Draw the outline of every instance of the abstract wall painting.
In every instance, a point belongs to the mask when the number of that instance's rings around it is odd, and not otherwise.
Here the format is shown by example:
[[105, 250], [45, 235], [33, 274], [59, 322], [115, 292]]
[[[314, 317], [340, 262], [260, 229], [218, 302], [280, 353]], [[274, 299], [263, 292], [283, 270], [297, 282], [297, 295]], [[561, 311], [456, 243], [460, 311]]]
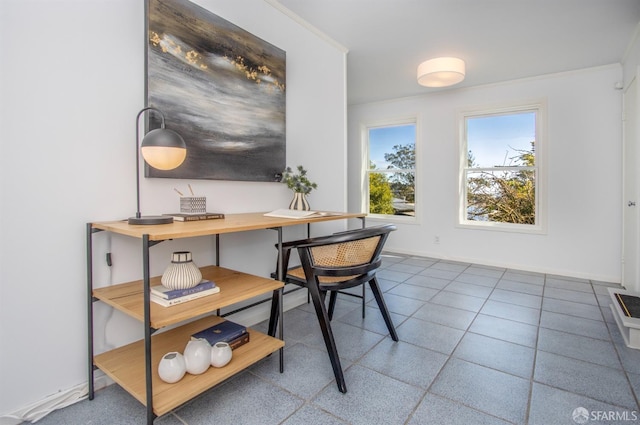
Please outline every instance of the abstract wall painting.
[[[188, 151], [186, 161], [175, 170], [163, 171], [146, 167], [146, 176], [151, 177], [252, 181], [275, 181], [277, 176], [285, 167], [286, 134], [285, 129], [286, 107], [285, 85], [286, 69], [286, 56], [285, 52], [188, 0], [147, 0], [147, 25], [148, 33], [146, 78], [147, 104], [161, 110], [165, 116], [166, 127], [176, 131], [185, 139]], [[159, 127], [159, 118], [149, 113], [149, 127]]]

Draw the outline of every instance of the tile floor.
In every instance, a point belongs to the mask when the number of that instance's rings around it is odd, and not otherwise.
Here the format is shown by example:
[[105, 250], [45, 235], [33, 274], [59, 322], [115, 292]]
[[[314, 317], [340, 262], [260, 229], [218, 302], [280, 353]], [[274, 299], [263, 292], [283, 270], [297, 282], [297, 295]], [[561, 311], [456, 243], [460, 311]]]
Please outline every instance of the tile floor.
[[[349, 391], [345, 394], [338, 392], [312, 305], [303, 305], [285, 313], [285, 373], [279, 374], [277, 356], [271, 356], [218, 387], [207, 392], [169, 414], [155, 420], [157, 424], [219, 425], [260, 424], [306, 425], [325, 424], [542, 424], [546, 425], [586, 423], [623, 424], [640, 422], [638, 399], [640, 392], [640, 351], [626, 348], [610, 311], [606, 283], [417, 257], [388, 254], [378, 276], [401, 341], [395, 343], [390, 339], [372, 296], [368, 298], [366, 316], [363, 320], [358, 298], [339, 296], [333, 326]], [[145, 408], [115, 384], [97, 392], [94, 401], [87, 400], [49, 414], [38, 424], [145, 424]], [[579, 406], [586, 416], [572, 419]], [[254, 327], [264, 331], [266, 323]]]

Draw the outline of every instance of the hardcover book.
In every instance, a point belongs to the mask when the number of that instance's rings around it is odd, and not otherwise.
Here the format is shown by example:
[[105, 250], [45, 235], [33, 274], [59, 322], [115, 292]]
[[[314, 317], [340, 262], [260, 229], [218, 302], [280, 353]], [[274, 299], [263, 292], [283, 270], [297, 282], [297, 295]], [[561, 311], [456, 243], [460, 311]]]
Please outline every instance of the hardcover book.
[[218, 342], [222, 341], [228, 343], [248, 333], [246, 327], [231, 321], [226, 320], [209, 328], [203, 330], [192, 335], [192, 339], [198, 339], [202, 338], [207, 340], [211, 346]]
[[162, 298], [150, 291], [150, 300], [155, 303], [163, 306], [168, 307], [190, 301], [210, 295], [212, 295], [220, 292], [220, 288], [216, 286], [215, 287], [191, 294], [177, 298], [169, 299]]
[[173, 217], [174, 221], [194, 221], [216, 219], [223, 219], [225, 218], [224, 214], [220, 213], [210, 213], [195, 213], [191, 214], [183, 213], [177, 213], [163, 214], [165, 215]]
[[248, 332], [230, 341], [228, 341], [228, 343], [232, 350], [233, 350], [243, 345], [247, 344], [250, 340], [250, 335]]
[[172, 299], [181, 297], [204, 291], [212, 288], [216, 286], [215, 283], [209, 280], [202, 280], [199, 284], [192, 288], [184, 289], [177, 289], [173, 290], [166, 287], [162, 285], [156, 285], [151, 287], [151, 293], [165, 299]]

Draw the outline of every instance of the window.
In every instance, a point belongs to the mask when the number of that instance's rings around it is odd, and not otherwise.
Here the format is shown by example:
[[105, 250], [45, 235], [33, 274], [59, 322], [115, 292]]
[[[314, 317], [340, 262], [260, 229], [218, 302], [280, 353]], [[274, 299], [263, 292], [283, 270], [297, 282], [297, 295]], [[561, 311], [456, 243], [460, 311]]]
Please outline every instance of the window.
[[415, 185], [416, 167], [416, 120], [412, 119], [378, 126], [368, 126], [365, 131], [368, 148], [368, 165], [365, 172], [368, 183], [368, 213], [372, 215], [415, 217], [416, 195]]
[[543, 167], [543, 138], [541, 132], [542, 104], [535, 104], [497, 110], [463, 113], [461, 119], [461, 169], [460, 224], [466, 226], [539, 233], [544, 231], [542, 206], [544, 198], [542, 173]]

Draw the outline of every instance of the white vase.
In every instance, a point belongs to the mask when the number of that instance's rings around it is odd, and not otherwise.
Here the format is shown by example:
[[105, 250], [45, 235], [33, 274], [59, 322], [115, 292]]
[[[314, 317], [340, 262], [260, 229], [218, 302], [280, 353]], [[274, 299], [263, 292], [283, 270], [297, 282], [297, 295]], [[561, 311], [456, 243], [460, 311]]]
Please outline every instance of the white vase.
[[304, 193], [298, 192], [294, 192], [294, 196], [289, 206], [289, 209], [296, 210], [310, 211], [310, 206], [306, 198], [306, 194]]
[[159, 376], [164, 382], [173, 383], [177, 382], [182, 379], [186, 372], [186, 364], [183, 355], [177, 352], [169, 352], [162, 357], [158, 367], [158, 372]]
[[230, 362], [232, 358], [232, 350], [228, 343], [224, 342], [216, 342], [211, 348], [211, 366], [219, 368], [224, 366]]
[[187, 344], [184, 351], [184, 357], [186, 365], [186, 371], [191, 374], [196, 375], [204, 373], [210, 367], [211, 347], [207, 340], [199, 339], [197, 340], [190, 340]]
[[200, 269], [193, 263], [191, 252], [185, 251], [173, 252], [171, 262], [167, 267], [161, 278], [162, 285], [170, 289], [188, 289], [196, 286], [202, 279], [202, 275]]

